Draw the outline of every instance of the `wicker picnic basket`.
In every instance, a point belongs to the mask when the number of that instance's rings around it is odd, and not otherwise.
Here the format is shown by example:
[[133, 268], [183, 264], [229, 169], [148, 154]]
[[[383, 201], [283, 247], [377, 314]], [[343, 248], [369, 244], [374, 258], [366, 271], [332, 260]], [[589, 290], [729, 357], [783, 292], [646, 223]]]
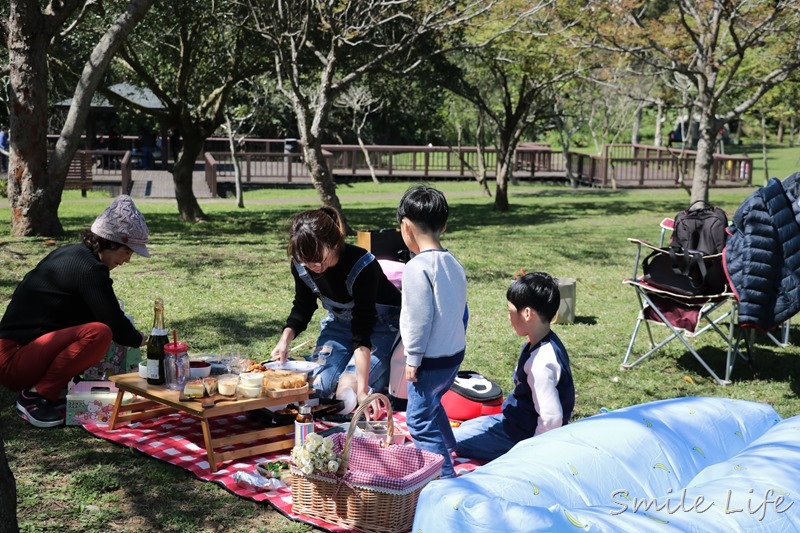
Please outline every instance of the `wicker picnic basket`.
[[[346, 435], [339, 433], [333, 435], [334, 450], [343, 455], [339, 475], [315, 473], [307, 475], [292, 465], [292, 490], [293, 512], [366, 533], [404, 533], [411, 529], [419, 494], [426, 484], [440, 476], [443, 459], [440, 455], [405, 445], [391, 445], [394, 429], [391, 406], [387, 397], [381, 394], [372, 394], [365, 399], [355, 412]], [[388, 418], [388, 431], [385, 439], [353, 436], [360, 417], [374, 400], [379, 400], [385, 405]]]

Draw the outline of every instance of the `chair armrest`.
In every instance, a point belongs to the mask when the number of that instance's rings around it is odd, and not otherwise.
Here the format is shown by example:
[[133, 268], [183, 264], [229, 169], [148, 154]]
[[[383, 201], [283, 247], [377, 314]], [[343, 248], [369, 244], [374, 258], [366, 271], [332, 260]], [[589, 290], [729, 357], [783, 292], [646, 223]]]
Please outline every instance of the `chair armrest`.
[[662, 220], [660, 224], [661, 230], [659, 244], [659, 246], [663, 247], [666, 234], [667, 231], [674, 231], [674, 219], [667, 217]]

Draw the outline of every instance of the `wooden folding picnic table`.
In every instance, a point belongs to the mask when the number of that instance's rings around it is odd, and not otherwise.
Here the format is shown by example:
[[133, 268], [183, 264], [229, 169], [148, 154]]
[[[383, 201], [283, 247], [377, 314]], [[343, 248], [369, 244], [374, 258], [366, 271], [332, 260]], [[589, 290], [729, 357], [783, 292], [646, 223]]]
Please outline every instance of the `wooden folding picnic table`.
[[[141, 377], [136, 373], [113, 375], [109, 379], [116, 384], [118, 391], [108, 429], [114, 429], [121, 423], [143, 420], [179, 411], [198, 419], [201, 424], [210, 470], [216, 472], [218, 463], [250, 456], [291, 448], [294, 444], [293, 425], [265, 428], [216, 438], [212, 436], [210, 425], [212, 419], [224, 415], [243, 413], [258, 409], [309, 400], [309, 387], [286, 391], [273, 397], [222, 399], [212, 407], [204, 407], [199, 400], [181, 399], [181, 391], [167, 389], [163, 386], [149, 385], [146, 379]], [[281, 436], [285, 438], [267, 443], [256, 444], [243, 448], [219, 452], [214, 450], [237, 444], [253, 442]], [[123, 404], [123, 396], [126, 391], [138, 397], [131, 402]]]

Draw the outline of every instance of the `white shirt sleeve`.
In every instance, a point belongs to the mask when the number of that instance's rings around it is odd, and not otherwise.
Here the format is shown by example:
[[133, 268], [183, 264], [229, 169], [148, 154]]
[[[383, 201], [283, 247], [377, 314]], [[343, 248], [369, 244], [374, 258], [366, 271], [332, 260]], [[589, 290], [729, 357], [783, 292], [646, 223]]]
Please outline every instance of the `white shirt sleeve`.
[[561, 427], [563, 420], [563, 413], [558, 391], [557, 385], [560, 378], [561, 368], [551, 345], [546, 344], [535, 351], [525, 363], [525, 371], [532, 393], [534, 406], [539, 416], [534, 435], [539, 435], [553, 429]]

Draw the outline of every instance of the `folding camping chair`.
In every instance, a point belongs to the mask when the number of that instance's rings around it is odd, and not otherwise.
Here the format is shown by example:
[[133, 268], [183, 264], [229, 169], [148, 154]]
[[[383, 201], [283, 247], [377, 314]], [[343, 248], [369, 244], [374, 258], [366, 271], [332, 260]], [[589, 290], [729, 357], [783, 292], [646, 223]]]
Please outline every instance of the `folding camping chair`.
[[[680, 341], [715, 380], [721, 385], [729, 384], [734, 365], [739, 357], [750, 361], [750, 346], [748, 338], [738, 326], [738, 303], [733, 293], [726, 288], [719, 294], [688, 295], [677, 286], [669, 284], [668, 276], [661, 280], [653, 274], [646, 276], [641, 264], [649, 253], [664, 254], [669, 258], [669, 251], [638, 239], [628, 238], [629, 242], [636, 245], [636, 253], [632, 278], [624, 279], [624, 283], [634, 288], [639, 305], [639, 313], [621, 368], [628, 369], [638, 364], [675, 339]], [[709, 331], [715, 331], [728, 347], [723, 379], [716, 373], [688, 340]], [[643, 326], [649, 338], [649, 350], [632, 362], [635, 342]], [[654, 323], [667, 327], [667, 336], [657, 343], [654, 337]], [[722, 261], [722, 254], [705, 257], [707, 262]], [[746, 348], [746, 355], [738, 348], [742, 340]], [[665, 230], [662, 223], [662, 245]]]
[[[776, 346], [783, 348], [791, 344], [789, 339], [791, 319], [789, 319], [780, 324], [775, 330], [763, 332]], [[659, 247], [663, 247], [666, 239], [667, 233], [674, 231], [674, 219], [667, 217], [662, 220], [660, 224], [660, 232]], [[754, 343], [754, 337], [755, 331], [751, 329], [748, 333], [750, 346]]]

